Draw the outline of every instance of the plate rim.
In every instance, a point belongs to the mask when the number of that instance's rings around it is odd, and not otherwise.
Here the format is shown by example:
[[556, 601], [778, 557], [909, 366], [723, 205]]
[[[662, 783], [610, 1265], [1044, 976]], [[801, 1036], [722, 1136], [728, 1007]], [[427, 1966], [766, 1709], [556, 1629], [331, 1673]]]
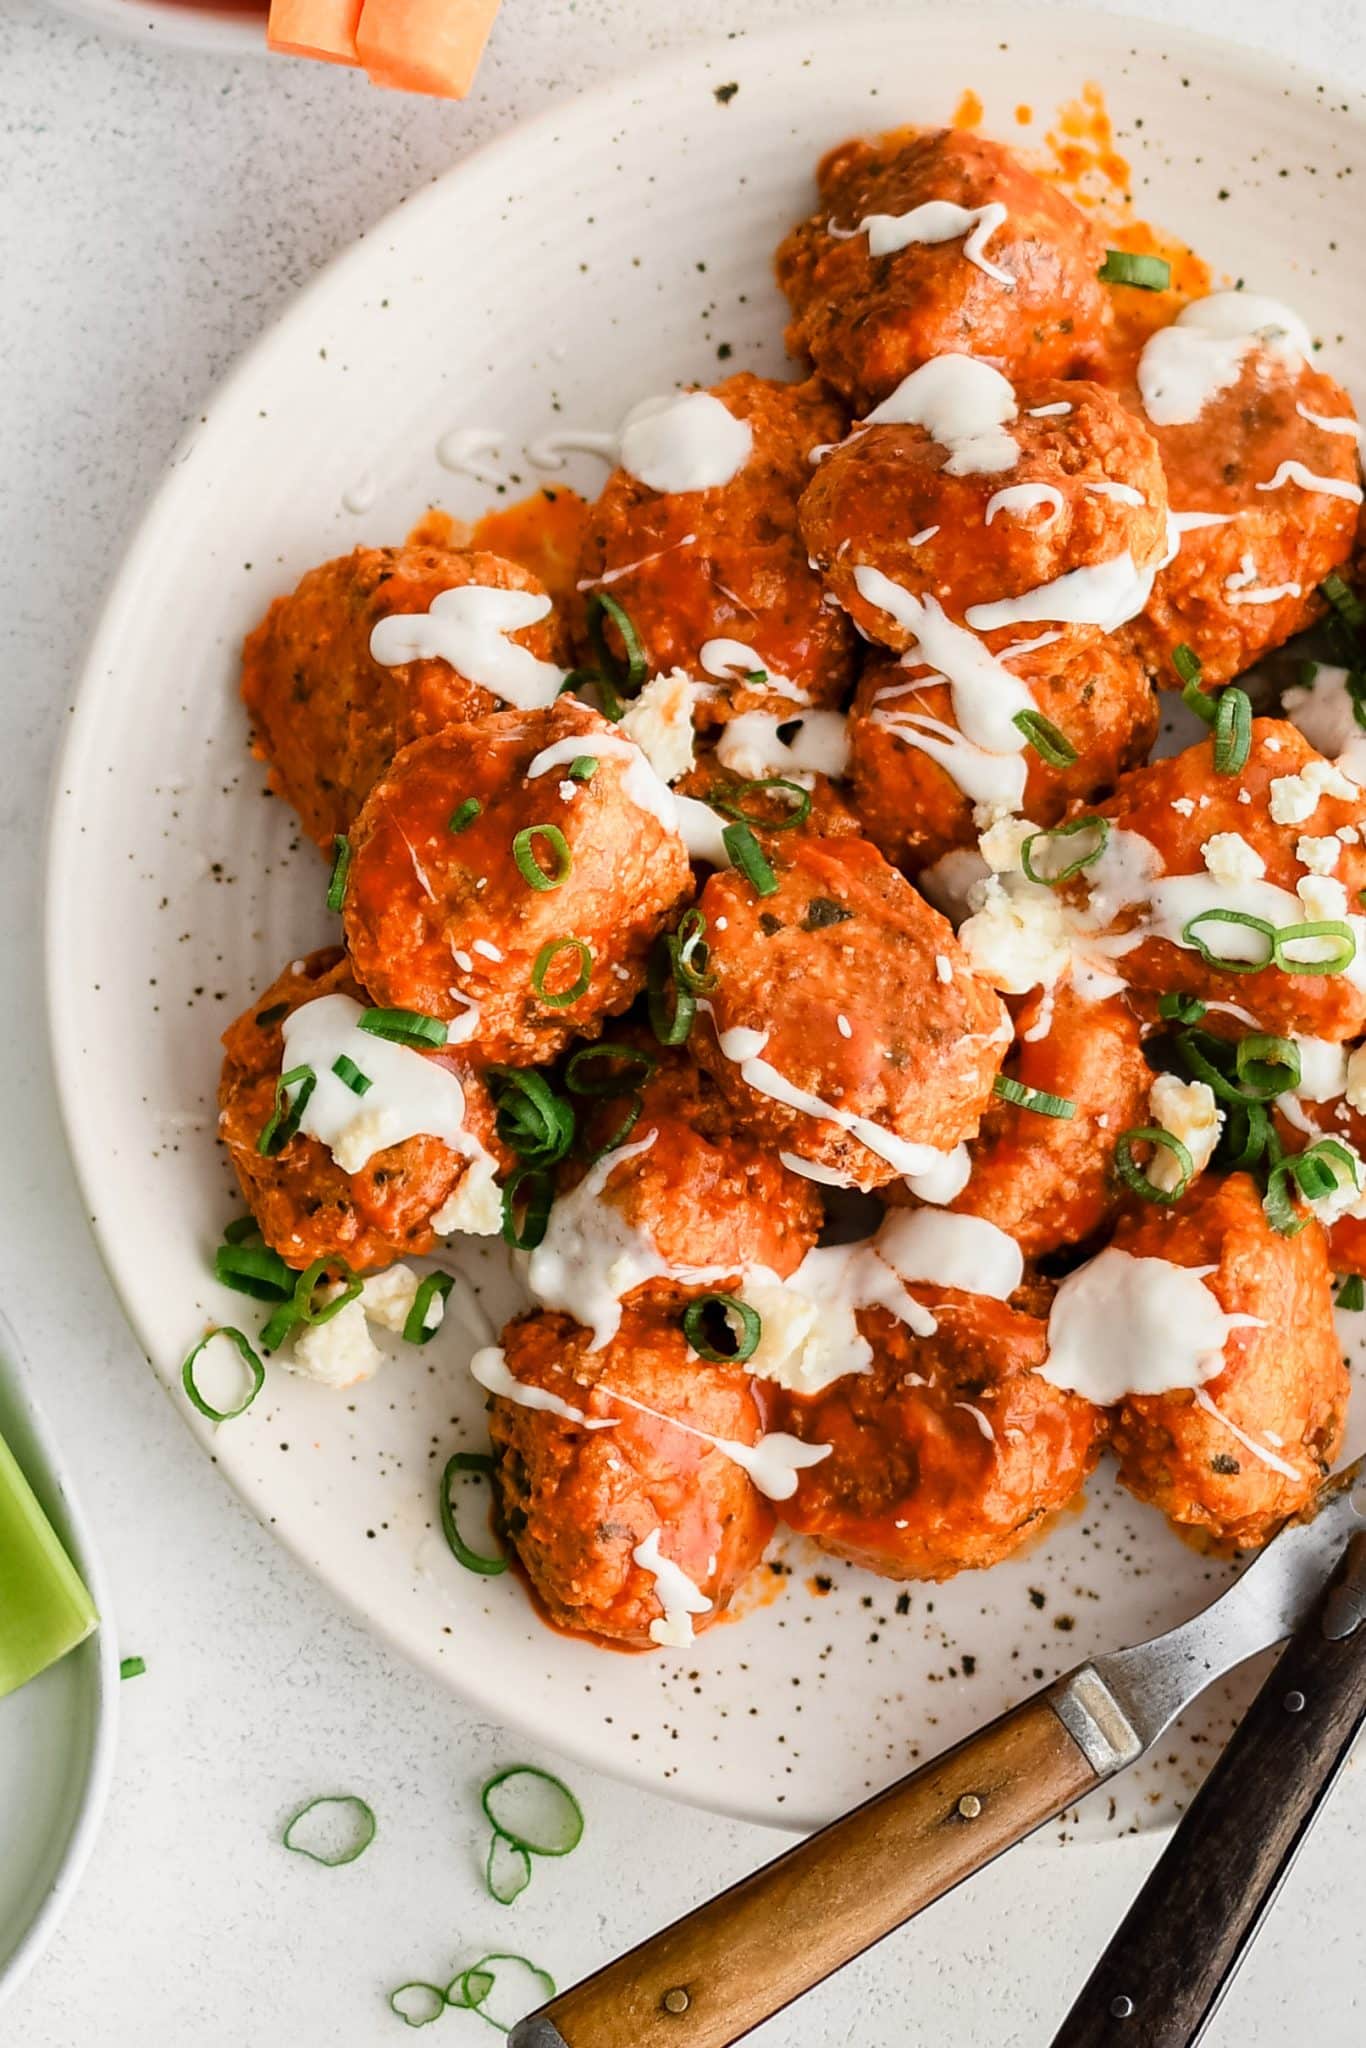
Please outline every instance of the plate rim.
[[[501, 161], [570, 117], [586, 121], [612, 107], [629, 116], [635, 96], [663, 77], [676, 89], [681, 66], [698, 75], [732, 65], [739, 45], [778, 61], [830, 33], [829, 18], [810, 17], [731, 35], [712, 35], [657, 54], [580, 90], [563, 93], [464, 153], [440, 175], [362, 228], [289, 300], [203, 396], [146, 499], [102, 595], [75, 677], [67, 728], [53, 764], [43, 829], [42, 948], [46, 1042], [67, 1155], [86, 1207], [88, 1226], [128, 1328], [176, 1412], [203, 1449], [212, 1451], [213, 1433], [176, 1396], [177, 1380], [158, 1371], [105, 1235], [91, 1162], [78, 1142], [77, 1035], [62, 1022], [62, 979], [69, 972], [58, 923], [79, 836], [71, 832], [63, 788], [81, 759], [94, 709], [144, 578], [155, 564], [157, 537], [174, 505], [179, 472], [224, 409], [231, 408], [268, 353], [302, 329], [321, 305], [367, 266], [374, 245], [396, 228], [409, 240], [431, 214], [447, 206], [449, 189], [496, 175]], [[553, 1735], [474, 1671], [430, 1657], [271, 1517], [269, 1500], [216, 1455], [220, 1474], [259, 1522], [345, 1611], [410, 1665], [498, 1724], [591, 1769], [668, 1799], [782, 1833], [806, 1832], [804, 1822], [738, 1799], [734, 1791], [709, 1796], [704, 1787], [685, 1787], [632, 1767], [628, 1754], [602, 1753], [572, 1730], [557, 1729]], [[1337, 103], [1366, 140], [1366, 88], [1333, 82], [1299, 62], [1226, 38], [1125, 13], [1099, 15], [1073, 4], [1042, 6], [1026, 16], [995, 0], [972, 15], [973, 32], [1017, 41], [1024, 27], [1047, 26], [1054, 41], [1069, 24], [1082, 34], [1077, 71], [1092, 76], [1128, 52], [1177, 61], [1183, 56], [1236, 67], [1249, 86], [1278, 100]], [[838, 22], [842, 38], [879, 31], [898, 37], [954, 24], [950, 11], [916, 19], [881, 9], [864, 9]]]

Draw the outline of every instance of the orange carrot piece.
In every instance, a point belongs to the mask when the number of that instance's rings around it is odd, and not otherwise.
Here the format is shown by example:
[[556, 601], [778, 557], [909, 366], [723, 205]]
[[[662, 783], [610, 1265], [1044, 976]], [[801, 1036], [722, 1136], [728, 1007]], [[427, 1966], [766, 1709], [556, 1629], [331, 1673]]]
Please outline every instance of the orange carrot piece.
[[267, 29], [267, 40], [270, 50], [354, 66], [358, 64], [356, 33], [363, 0], [271, 0]]
[[357, 54], [372, 82], [385, 87], [461, 99], [471, 86], [498, 9], [499, 0], [364, 0], [355, 37]]

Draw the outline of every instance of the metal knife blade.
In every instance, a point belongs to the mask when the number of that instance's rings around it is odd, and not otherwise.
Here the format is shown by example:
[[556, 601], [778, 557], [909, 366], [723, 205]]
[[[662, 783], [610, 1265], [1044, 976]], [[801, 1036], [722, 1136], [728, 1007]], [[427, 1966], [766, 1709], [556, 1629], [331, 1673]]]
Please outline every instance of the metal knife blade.
[[1108, 1774], [1140, 1756], [1208, 1685], [1250, 1658], [1292, 1636], [1308, 1614], [1352, 1534], [1366, 1522], [1366, 1459], [1365, 1455], [1324, 1483], [1313, 1518], [1287, 1525], [1222, 1596], [1184, 1623], [1139, 1645], [1095, 1657], [1058, 1680], [1047, 1692], [1052, 1706], [1094, 1766]]

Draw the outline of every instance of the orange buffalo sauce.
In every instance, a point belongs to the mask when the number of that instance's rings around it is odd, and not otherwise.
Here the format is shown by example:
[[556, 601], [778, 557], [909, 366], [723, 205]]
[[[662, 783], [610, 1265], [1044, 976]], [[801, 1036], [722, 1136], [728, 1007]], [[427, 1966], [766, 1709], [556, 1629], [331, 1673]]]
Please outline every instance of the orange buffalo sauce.
[[574, 596], [577, 565], [589, 506], [577, 492], [566, 486], [544, 486], [524, 498], [490, 510], [473, 523], [458, 520], [441, 508], [430, 505], [406, 536], [408, 545], [482, 549], [517, 563], [538, 577], [557, 604], [564, 604]]

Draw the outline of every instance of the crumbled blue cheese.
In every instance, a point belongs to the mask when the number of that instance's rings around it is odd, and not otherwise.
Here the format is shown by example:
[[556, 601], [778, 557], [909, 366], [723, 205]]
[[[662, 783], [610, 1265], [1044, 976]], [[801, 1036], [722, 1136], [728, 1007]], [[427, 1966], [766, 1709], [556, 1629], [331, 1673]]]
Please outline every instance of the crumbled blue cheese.
[[973, 911], [960, 928], [959, 938], [972, 966], [997, 989], [1008, 994], [1022, 994], [1037, 986], [1051, 986], [1065, 972], [1072, 954], [1071, 934], [1063, 906], [1049, 889], [1027, 885], [1007, 889], [995, 873], [973, 887], [969, 898]]
[[1232, 884], [1262, 879], [1266, 871], [1265, 861], [1243, 836], [1233, 831], [1214, 835], [1201, 846], [1206, 869], [1218, 882]]
[[628, 706], [620, 722], [620, 731], [639, 746], [659, 777], [671, 785], [690, 771], [695, 763], [694, 710], [699, 698], [709, 692], [709, 686], [700, 683], [679, 668], [652, 677]]
[[472, 1160], [453, 1193], [431, 1219], [432, 1230], [437, 1234], [444, 1236], [460, 1233], [478, 1236], [496, 1236], [502, 1229], [502, 1196], [495, 1179], [495, 1161], [486, 1154]]
[[371, 1337], [364, 1308], [359, 1298], [349, 1303], [326, 1322], [300, 1327], [290, 1351], [282, 1360], [291, 1371], [337, 1390], [370, 1380], [383, 1362], [383, 1356]]
[[[1150, 1091], [1150, 1111], [1156, 1124], [1182, 1143], [1190, 1155], [1195, 1175], [1203, 1171], [1210, 1161], [1225, 1119], [1211, 1088], [1203, 1081], [1184, 1082], [1177, 1077], [1166, 1073], [1155, 1076]], [[1157, 1188], [1170, 1192], [1180, 1184], [1184, 1172], [1175, 1154], [1159, 1146], [1147, 1169], [1147, 1179]]]
[[1361, 791], [1335, 764], [1319, 759], [1309, 759], [1295, 775], [1275, 778], [1271, 781], [1269, 807], [1272, 820], [1279, 824], [1299, 824], [1312, 817], [1323, 794], [1350, 800], [1359, 799]]
[[1336, 869], [1342, 849], [1342, 842], [1337, 835], [1317, 837], [1306, 835], [1301, 837], [1296, 843], [1296, 857], [1306, 867], [1317, 875], [1330, 875]]

